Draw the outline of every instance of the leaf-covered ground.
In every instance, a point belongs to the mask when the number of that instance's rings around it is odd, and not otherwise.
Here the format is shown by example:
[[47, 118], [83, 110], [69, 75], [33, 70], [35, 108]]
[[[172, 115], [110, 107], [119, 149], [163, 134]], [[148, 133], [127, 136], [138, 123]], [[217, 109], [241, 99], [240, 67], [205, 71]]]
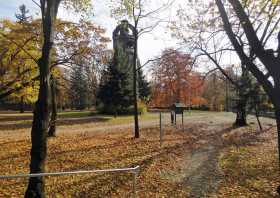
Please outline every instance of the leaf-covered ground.
[[[160, 176], [161, 171], [168, 171], [177, 170], [183, 152], [183, 145], [191, 142], [191, 138], [187, 137], [183, 133], [177, 132], [171, 129], [165, 130], [165, 139], [164, 146], [160, 148], [157, 129], [147, 129], [142, 132], [142, 136], [140, 140], [134, 140], [131, 136], [131, 131], [120, 131], [112, 133], [81, 134], [68, 136], [62, 135], [49, 140], [49, 154], [47, 162], [47, 172], [58, 171], [83, 170], [114, 168], [141, 166], [141, 170], [137, 185], [139, 197], [145, 197], [166, 196], [173, 194], [182, 197], [186, 196], [187, 190], [182, 188], [180, 182], [174, 182]], [[129, 197], [132, 190], [132, 174], [96, 174], [80, 176], [51, 177], [46, 179], [47, 187], [47, 194], [52, 197]], [[0, 141], [1, 151], [0, 155], [1, 163], [0, 172], [3, 174], [9, 174], [24, 173], [28, 172], [29, 154], [30, 142], [28, 139], [18, 140], [9, 139]], [[1, 181], [0, 197], [21, 197], [24, 191], [26, 184], [24, 179], [10, 181]]]
[[226, 134], [223, 138], [228, 146], [221, 152], [220, 159], [220, 165], [223, 172], [224, 180], [219, 189], [218, 196], [214, 197], [254, 197], [267, 198], [280, 197], [276, 191], [276, 190], [280, 183], [279, 172], [279, 167], [276, 142], [277, 136], [275, 128], [267, 126], [267, 129], [262, 132], [257, 131], [253, 128], [249, 127], [245, 130], [240, 130], [233, 133]]
[[[138, 197], [254, 197], [277, 197], [275, 190], [280, 183], [277, 159], [276, 144], [276, 133], [273, 120], [263, 119], [265, 131], [260, 132], [255, 124], [255, 119], [250, 119], [250, 126], [237, 129], [230, 127], [235, 116], [225, 113], [195, 113], [186, 116], [184, 129], [183, 133], [181, 126], [176, 127], [164, 126], [164, 144], [160, 148], [159, 141], [159, 129], [149, 120], [141, 130], [141, 138], [137, 140], [133, 139], [131, 127], [113, 127], [112, 123], [108, 126], [104, 125], [104, 130], [96, 130], [96, 123], [80, 123], [69, 126], [65, 125], [58, 127], [58, 137], [49, 139], [48, 157], [46, 168], [48, 172], [59, 171], [83, 170], [129, 167], [140, 165], [141, 169], [137, 183]], [[46, 178], [47, 192], [48, 197], [132, 197], [132, 175], [128, 173], [97, 174], [55, 177]], [[30, 142], [29, 129], [7, 130], [0, 130], [0, 158], [1, 162], [0, 171], [1, 175], [28, 173]], [[22, 197], [27, 183], [27, 179], [19, 179], [0, 181], [0, 197]], [[165, 115], [167, 119], [170, 115]]]

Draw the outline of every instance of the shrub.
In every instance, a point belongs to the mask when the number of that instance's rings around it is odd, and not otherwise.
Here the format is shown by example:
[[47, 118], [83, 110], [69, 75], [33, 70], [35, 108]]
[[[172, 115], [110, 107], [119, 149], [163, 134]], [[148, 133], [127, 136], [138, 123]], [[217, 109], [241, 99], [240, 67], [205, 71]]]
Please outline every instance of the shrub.
[[[132, 106], [132, 105], [127, 108], [123, 108], [119, 107], [118, 109], [117, 107], [110, 105], [106, 105], [100, 104], [97, 106], [97, 110], [99, 113], [113, 115], [133, 115], [134, 113], [134, 106]], [[147, 107], [145, 103], [141, 101], [138, 101], [138, 114], [141, 115], [146, 113], [147, 111]]]

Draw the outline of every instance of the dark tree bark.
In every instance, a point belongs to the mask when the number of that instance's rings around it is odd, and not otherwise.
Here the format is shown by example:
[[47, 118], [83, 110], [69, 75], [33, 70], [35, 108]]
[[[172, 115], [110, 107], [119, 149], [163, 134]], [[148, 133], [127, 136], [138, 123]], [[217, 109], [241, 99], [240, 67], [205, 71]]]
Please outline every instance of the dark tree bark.
[[[41, 5], [42, 19], [42, 25], [43, 29], [44, 41], [42, 49], [42, 56], [38, 61], [38, 65], [40, 73], [40, 84], [38, 100], [37, 100], [33, 114], [33, 120], [31, 134], [31, 141], [32, 145], [31, 152], [30, 173], [41, 173], [45, 171], [45, 162], [47, 154], [47, 134], [49, 123], [50, 92], [50, 55], [53, 44], [54, 25], [60, 0], [40, 0]], [[29, 179], [29, 183], [25, 195], [26, 198], [45, 198], [44, 181], [44, 177], [33, 177]]]
[[246, 113], [247, 100], [246, 98], [242, 98], [242, 95], [241, 98], [238, 99], [236, 109], [237, 113], [236, 111], [236, 120], [234, 124], [234, 126], [239, 127], [247, 126], [247, 111]]
[[237, 106], [236, 120], [234, 126], [239, 127], [247, 126], [247, 112], [248, 100], [252, 91], [252, 80], [251, 80], [247, 69], [243, 66], [242, 67], [242, 73], [240, 78], [237, 82], [236, 84], [236, 88], [238, 93], [238, 98], [236, 108]]
[[57, 86], [56, 81], [54, 77], [51, 77], [51, 105], [52, 107], [50, 124], [48, 133], [48, 137], [55, 137], [56, 135], [56, 129], [57, 113], [57, 98], [56, 94], [57, 90]]
[[24, 113], [24, 96], [21, 96], [20, 107], [20, 113]]
[[133, 100], [134, 106], [134, 113], [135, 131], [135, 138], [139, 138], [140, 136], [139, 129], [138, 112], [138, 105], [137, 88], [137, 41], [138, 39], [136, 34], [135, 38], [134, 51], [133, 62], [134, 60], [133, 69], [133, 96], [134, 102]]
[[259, 111], [256, 103], [254, 106], [255, 114], [255, 116], [257, 120], [260, 130], [261, 131], [263, 131], [263, 128], [261, 122], [259, 118]]
[[133, 31], [134, 39], [134, 44], [133, 65], [133, 95], [134, 113], [134, 121], [135, 129], [134, 127], [135, 138], [140, 138], [139, 128], [138, 111], [138, 103], [137, 86], [137, 67], [138, 49], [138, 39], [137, 22], [135, 22], [134, 27], [131, 25], [129, 25], [130, 27]]
[[[45, 168], [45, 161], [47, 154], [47, 132], [49, 124], [49, 71], [44, 68], [49, 62], [49, 58], [45, 57], [49, 55], [44, 54], [45, 58], [40, 59], [40, 85], [39, 96], [38, 100], [35, 105], [35, 109], [33, 115], [33, 121], [31, 133], [31, 141], [32, 143], [31, 154], [30, 173], [40, 173], [44, 172]], [[29, 179], [29, 184], [25, 196], [26, 198], [45, 197], [44, 190], [44, 177], [34, 177]], [[51, 48], [51, 43], [46, 43], [44, 46], [45, 52], [50, 53], [48, 52]]]
[[[278, 108], [277, 110], [276, 108], [275, 114], [277, 125], [278, 130], [278, 134], [280, 134], [280, 108]], [[280, 143], [280, 136], [278, 136], [278, 139]], [[280, 149], [280, 145], [278, 145], [279, 147], [279, 151]]]

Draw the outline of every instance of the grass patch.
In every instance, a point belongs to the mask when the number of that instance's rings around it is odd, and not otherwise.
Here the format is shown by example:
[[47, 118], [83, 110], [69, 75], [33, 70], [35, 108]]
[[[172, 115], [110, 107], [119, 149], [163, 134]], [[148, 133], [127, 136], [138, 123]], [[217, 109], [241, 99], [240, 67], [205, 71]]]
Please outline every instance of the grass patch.
[[[106, 122], [106, 125], [115, 125], [133, 123], [134, 117], [131, 115], [126, 115], [116, 117], [108, 115], [104, 115], [96, 114], [95, 112], [87, 111], [82, 111], [80, 112], [62, 112], [58, 114], [58, 120], [57, 125], [61, 126], [62, 125], [66, 126], [69, 125], [78, 125], [82, 124], [91, 123], [97, 125], [102, 125]], [[6, 130], [11, 129], [15, 130], [23, 128], [30, 128], [32, 123], [32, 118], [33, 118], [32, 114], [25, 114], [25, 116], [20, 116], [22, 115], [17, 116], [17, 114], [9, 114], [11, 115], [6, 115], [0, 116], [0, 130]], [[139, 120], [141, 121], [154, 120], [158, 119], [158, 115], [154, 113], [147, 113], [143, 115], [139, 115]]]
[[59, 112], [58, 115], [59, 118], [74, 118], [87, 117], [91, 116], [96, 115], [96, 113], [92, 111], [71, 111], [67, 112]]
[[[110, 116], [111, 119], [108, 121], [113, 124], [130, 123], [134, 120], [134, 116], [132, 115], [122, 115], [124, 116], [120, 116], [116, 117]], [[146, 113], [142, 115], [140, 115], [138, 116], [139, 120], [154, 120], [158, 118], [159, 117], [158, 114], [154, 113]]]

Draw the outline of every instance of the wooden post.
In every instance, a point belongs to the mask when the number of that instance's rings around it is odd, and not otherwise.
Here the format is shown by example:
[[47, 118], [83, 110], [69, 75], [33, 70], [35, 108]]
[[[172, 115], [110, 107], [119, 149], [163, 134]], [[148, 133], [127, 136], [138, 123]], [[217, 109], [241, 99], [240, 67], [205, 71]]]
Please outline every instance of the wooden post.
[[174, 118], [173, 111], [170, 112], [171, 118], [171, 125], [175, 124], [174, 123]]
[[184, 133], [184, 111], [182, 111], [182, 130]]
[[162, 114], [160, 111], [159, 123], [160, 121], [159, 125], [160, 123], [160, 146], [162, 146], [162, 141], [163, 137], [162, 130]]
[[139, 171], [133, 173], [133, 197], [136, 198], [137, 198], [137, 187], [136, 189], [137, 185], [137, 180], [138, 172]]

